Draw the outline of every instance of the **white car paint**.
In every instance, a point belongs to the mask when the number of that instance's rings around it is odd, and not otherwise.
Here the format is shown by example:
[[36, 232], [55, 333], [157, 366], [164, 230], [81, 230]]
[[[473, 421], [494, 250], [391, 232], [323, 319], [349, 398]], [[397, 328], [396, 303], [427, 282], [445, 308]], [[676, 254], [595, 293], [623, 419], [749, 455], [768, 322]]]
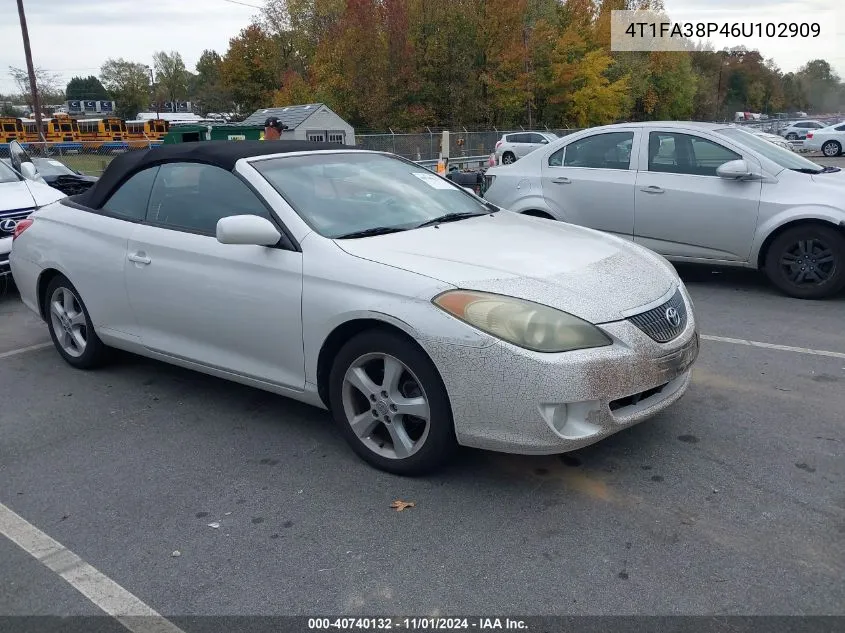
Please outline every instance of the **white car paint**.
[[9, 273], [9, 255], [12, 249], [12, 234], [18, 221], [27, 217], [36, 209], [65, 197], [63, 193], [37, 181], [27, 180], [0, 160], [0, 229], [0, 279]]
[[496, 144], [494, 153], [497, 164], [518, 160], [531, 152], [556, 140], [558, 136], [550, 132], [530, 131], [515, 132], [505, 133]]
[[832, 157], [841, 155], [845, 149], [845, 123], [840, 123], [809, 132], [804, 142], [804, 148], [813, 151], [821, 151], [825, 156]]
[[[251, 185], [298, 244], [301, 250], [221, 243], [213, 237], [117, 219], [66, 203], [53, 204], [38, 213], [32, 226], [17, 238], [11, 264], [24, 304], [44, 317], [40, 280], [45, 273], [60, 272], [72, 282], [85, 303], [98, 336], [108, 345], [268, 390], [326, 408], [325, 393], [320, 391], [319, 356], [337, 327], [362, 320], [391, 325], [418, 343], [438, 368], [449, 396], [459, 444], [520, 453], [554, 453], [589, 444], [649, 417], [676, 401], [687, 389], [698, 340], [691, 301], [675, 270], [662, 258], [641, 247], [589, 229], [524, 217], [503, 210], [456, 222], [360, 239], [330, 239], [316, 232], [253, 166], [254, 159], [241, 159], [234, 170]], [[487, 291], [543, 303], [600, 325], [613, 342], [606, 347], [559, 353], [540, 353], [503, 341], [452, 316], [432, 303], [437, 294], [457, 288]], [[658, 343], [627, 319], [676, 299], [689, 317], [671, 342]], [[650, 390], [664, 384], [663, 392], [611, 411], [610, 402]], [[443, 178], [436, 188], [463, 190]]]

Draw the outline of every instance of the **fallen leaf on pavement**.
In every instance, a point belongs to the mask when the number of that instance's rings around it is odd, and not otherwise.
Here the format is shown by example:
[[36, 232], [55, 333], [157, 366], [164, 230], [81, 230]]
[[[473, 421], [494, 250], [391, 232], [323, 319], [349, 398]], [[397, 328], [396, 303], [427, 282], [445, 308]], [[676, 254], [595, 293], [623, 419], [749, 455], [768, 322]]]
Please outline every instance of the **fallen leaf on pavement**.
[[390, 506], [392, 508], [396, 509], [396, 511], [402, 511], [407, 508], [415, 507], [415, 502], [407, 502], [400, 500], [394, 500]]

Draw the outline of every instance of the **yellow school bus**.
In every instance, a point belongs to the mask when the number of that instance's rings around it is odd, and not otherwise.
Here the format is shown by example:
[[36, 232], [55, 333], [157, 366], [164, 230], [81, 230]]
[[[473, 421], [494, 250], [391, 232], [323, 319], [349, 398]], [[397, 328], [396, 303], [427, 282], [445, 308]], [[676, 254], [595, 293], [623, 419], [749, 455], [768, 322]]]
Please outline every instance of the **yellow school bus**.
[[125, 122], [121, 119], [117, 118], [106, 118], [102, 119], [79, 119], [78, 123], [81, 139], [85, 147], [96, 149], [102, 147], [108, 147], [113, 148], [126, 146], [127, 130]]
[[163, 119], [151, 119], [147, 120], [140, 120], [126, 121], [127, 138], [131, 141], [158, 141], [163, 140], [169, 129], [169, 122]]
[[[70, 144], [75, 146], [79, 144], [80, 138], [80, 132], [76, 121], [65, 114], [57, 114], [52, 117], [42, 118], [42, 130], [44, 138], [48, 143], [58, 143], [64, 145]], [[41, 136], [38, 131], [35, 119], [21, 119], [24, 134], [23, 141], [37, 143], [42, 141]]]
[[6, 144], [16, 140], [22, 142], [26, 140], [23, 124], [21, 118], [11, 117], [0, 117], [0, 144]]

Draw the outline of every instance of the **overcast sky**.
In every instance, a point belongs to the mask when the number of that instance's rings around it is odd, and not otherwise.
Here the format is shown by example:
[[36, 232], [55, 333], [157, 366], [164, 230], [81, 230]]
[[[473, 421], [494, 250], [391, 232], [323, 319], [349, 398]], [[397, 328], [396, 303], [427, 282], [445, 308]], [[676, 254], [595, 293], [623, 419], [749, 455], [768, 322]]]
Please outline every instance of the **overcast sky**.
[[[65, 83], [74, 75], [98, 74], [104, 59], [118, 57], [147, 64], [152, 64], [152, 53], [157, 50], [178, 50], [182, 55], [188, 68], [192, 70], [203, 50], [210, 48], [224, 54], [230, 38], [247, 25], [257, 10], [234, 2], [260, 6], [262, 0], [24, 0], [35, 65], [57, 73]], [[831, 37], [824, 46], [797, 40], [766, 40], [759, 46], [764, 57], [773, 57], [783, 71], [793, 71], [808, 60], [821, 57], [829, 60], [839, 74], [845, 78], [845, 0], [663, 0], [670, 15], [688, 15], [690, 10], [719, 8], [741, 10], [744, 17], [760, 20], [788, 17], [795, 21], [809, 20], [813, 10], [823, 10], [840, 16], [836, 24], [824, 23], [826, 31], [836, 30], [839, 37]], [[8, 66], [26, 67], [14, 0], [1, 0], [3, 5], [0, 29], [0, 92], [7, 93], [16, 89], [7, 72]]]

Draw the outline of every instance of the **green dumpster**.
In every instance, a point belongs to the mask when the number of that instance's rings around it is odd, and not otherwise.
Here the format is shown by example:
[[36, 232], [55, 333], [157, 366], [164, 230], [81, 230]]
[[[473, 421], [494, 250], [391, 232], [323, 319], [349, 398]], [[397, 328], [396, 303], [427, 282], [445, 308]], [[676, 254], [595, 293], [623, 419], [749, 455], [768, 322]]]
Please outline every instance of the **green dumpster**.
[[192, 124], [188, 125], [172, 125], [163, 140], [163, 144], [170, 144], [211, 140], [259, 140], [265, 128], [258, 126], [249, 126], [233, 124]]

